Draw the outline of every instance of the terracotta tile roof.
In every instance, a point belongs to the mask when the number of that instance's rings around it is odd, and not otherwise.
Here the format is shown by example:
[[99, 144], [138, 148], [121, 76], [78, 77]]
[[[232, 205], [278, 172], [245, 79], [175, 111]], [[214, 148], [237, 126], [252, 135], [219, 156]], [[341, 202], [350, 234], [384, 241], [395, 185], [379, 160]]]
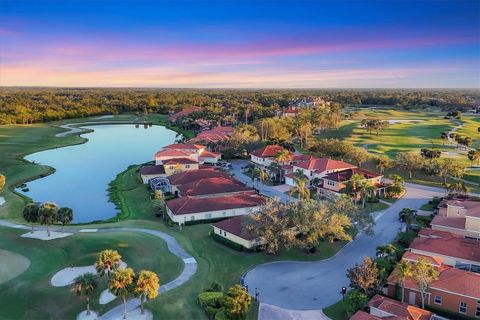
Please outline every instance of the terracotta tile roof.
[[480, 218], [480, 202], [476, 201], [466, 200], [449, 200], [447, 203], [448, 206], [452, 206], [461, 207], [466, 209], [466, 216], [470, 216]]
[[[468, 271], [457, 269], [452, 267], [444, 266], [439, 272], [439, 278], [431, 283], [430, 288], [443, 291], [447, 291], [451, 294], [462, 295], [474, 298], [475, 299], [480, 300], [480, 274]], [[418, 290], [417, 285], [413, 279], [407, 279], [405, 282], [405, 287]], [[398, 281], [394, 271], [388, 278], [388, 284], [396, 284]]]
[[357, 174], [362, 176], [366, 179], [378, 178], [382, 175], [360, 168], [352, 168], [347, 170], [339, 171], [334, 173], [330, 173], [323, 178], [334, 181], [341, 182], [349, 181], [354, 174]]
[[212, 142], [216, 143], [220, 141], [228, 140], [233, 133], [234, 132], [234, 128], [229, 126], [219, 126], [209, 130], [207, 130], [199, 133], [196, 137], [189, 140], [188, 142], [193, 143], [197, 143], [203, 141], [208, 142]]
[[190, 183], [179, 186], [178, 188], [182, 196], [200, 196], [216, 194], [235, 193], [249, 191], [253, 190], [242, 183], [230, 177], [212, 177], [210, 178], [206, 178], [200, 179]]
[[140, 173], [141, 175], [158, 174], [165, 174], [164, 166], [162, 165], [156, 165], [154, 166], [144, 166], [140, 168]]
[[375, 308], [391, 314], [393, 317], [389, 319], [415, 320], [429, 320], [433, 314], [432, 312], [404, 303], [379, 295], [375, 295], [368, 303], [369, 308]]
[[242, 193], [233, 195], [213, 197], [195, 198], [188, 196], [175, 199], [167, 202], [167, 207], [171, 210], [174, 215], [178, 215], [200, 213], [214, 211], [229, 210], [239, 208], [252, 208], [263, 205], [265, 202], [265, 198], [259, 195], [252, 193]]
[[315, 157], [311, 155], [302, 154], [296, 153], [298, 154], [293, 154], [291, 161], [294, 162], [301, 162], [310, 160], [314, 158], [316, 158]]
[[193, 113], [201, 110], [201, 108], [199, 107], [194, 106], [189, 108], [188, 108], [176, 113], [169, 116], [168, 119], [170, 121], [176, 121], [180, 118], [187, 116]]
[[295, 166], [305, 169], [310, 170], [314, 170], [319, 173], [323, 172], [327, 170], [337, 170], [342, 169], [355, 168], [356, 166], [345, 162], [331, 159], [327, 158], [320, 158], [312, 157], [311, 159], [296, 164]]
[[214, 223], [213, 226], [218, 228], [222, 230], [235, 235], [243, 239], [248, 240], [252, 240], [255, 238], [252, 233], [249, 232], [245, 230], [242, 226], [243, 216], [236, 216], [231, 218]]
[[221, 154], [208, 151], [204, 150], [199, 156], [201, 158], [216, 158], [221, 157]]
[[191, 156], [192, 154], [193, 153], [176, 150], [162, 149], [155, 154], [155, 158], [166, 157], [182, 157]]
[[381, 320], [386, 318], [381, 318], [370, 314], [364, 311], [360, 311], [362, 310], [358, 311], [351, 317], [350, 316], [350, 320]]
[[298, 114], [300, 111], [300, 109], [293, 107], [289, 107], [282, 112], [284, 113], [291, 113]]
[[178, 150], [198, 150], [205, 149], [205, 147], [197, 144], [189, 143], [178, 143], [176, 144], [171, 144], [164, 147], [163, 148], [163, 149]]
[[168, 179], [171, 185], [181, 185], [194, 182], [200, 179], [208, 178], [213, 177], [224, 177], [226, 178], [231, 177], [226, 173], [221, 171], [210, 167], [211, 168], [206, 168], [197, 170], [193, 170], [180, 173], [174, 174], [168, 177]]
[[256, 151], [251, 152], [252, 155], [263, 158], [269, 157], [273, 158], [278, 152], [284, 150], [284, 148], [278, 145], [268, 145], [260, 149], [254, 150]]
[[406, 251], [401, 259], [412, 262], [416, 262], [421, 258], [423, 258], [427, 260], [429, 264], [430, 264], [436, 267], [441, 267], [443, 263], [443, 259], [439, 257], [433, 256], [428, 256], [414, 253], [410, 251]]
[[441, 226], [458, 229], [465, 229], [466, 222], [466, 218], [465, 217], [459, 218], [455, 218], [443, 216], [436, 215], [431, 222], [432, 227], [433, 226], [437, 226], [435, 225]]
[[440, 255], [457, 258], [465, 260], [474, 261], [480, 263], [480, 240], [466, 239], [456, 236], [447, 233], [441, 236], [428, 237], [424, 236], [418, 237], [414, 239], [410, 246], [410, 249]]
[[198, 162], [194, 160], [189, 158], [182, 157], [180, 158], [173, 158], [165, 160], [162, 160], [162, 163], [165, 165], [184, 164], [198, 164]]

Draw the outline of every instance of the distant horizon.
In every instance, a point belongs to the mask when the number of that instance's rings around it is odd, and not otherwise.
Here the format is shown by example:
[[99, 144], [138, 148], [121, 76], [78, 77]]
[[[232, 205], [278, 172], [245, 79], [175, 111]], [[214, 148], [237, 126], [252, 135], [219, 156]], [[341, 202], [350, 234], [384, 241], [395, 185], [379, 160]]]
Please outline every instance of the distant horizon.
[[270, 1], [120, 1], [53, 1], [3, 0], [0, 15], [0, 87], [39, 87], [239, 89], [389, 89], [432, 88], [459, 89], [480, 87], [480, 1], [474, 0], [374, 1]]

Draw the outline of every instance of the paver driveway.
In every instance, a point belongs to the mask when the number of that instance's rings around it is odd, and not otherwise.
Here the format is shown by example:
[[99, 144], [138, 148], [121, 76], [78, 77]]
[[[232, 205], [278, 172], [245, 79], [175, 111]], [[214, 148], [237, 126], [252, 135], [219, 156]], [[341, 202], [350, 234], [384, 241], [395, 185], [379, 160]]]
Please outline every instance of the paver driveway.
[[276, 262], [259, 265], [247, 273], [244, 280], [249, 287], [251, 292], [257, 288], [261, 302], [288, 309], [301, 310], [311, 310], [324, 308], [338, 301], [341, 297], [339, 289], [343, 286], [348, 286], [349, 282], [346, 276], [346, 269], [351, 267], [357, 262], [361, 262], [364, 256], [374, 256], [376, 247], [391, 242], [399, 231], [400, 225], [398, 218], [398, 212], [405, 207], [416, 209], [434, 196], [440, 196], [444, 194], [442, 189], [410, 184], [406, 184], [407, 191], [405, 196], [390, 207], [378, 219], [372, 236], [360, 235], [335, 256], [327, 260], [312, 262]]

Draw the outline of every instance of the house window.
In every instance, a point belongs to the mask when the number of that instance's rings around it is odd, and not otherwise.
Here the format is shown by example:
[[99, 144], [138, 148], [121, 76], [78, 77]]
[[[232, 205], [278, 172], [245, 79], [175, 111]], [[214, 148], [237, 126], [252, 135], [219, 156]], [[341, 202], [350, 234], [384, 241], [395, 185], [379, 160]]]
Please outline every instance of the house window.
[[468, 313], [467, 312], [467, 303], [465, 302], [460, 302], [459, 309], [459, 313], [464, 314]]
[[225, 230], [224, 232], [224, 236], [227, 236], [227, 234]]
[[195, 216], [192, 215], [191, 217], [191, 221], [194, 221], [195, 220]]
[[185, 165], [185, 168], [190, 168], [190, 165], [186, 164], [188, 165]]
[[331, 186], [335, 186], [335, 182], [330, 180], [327, 180], [327, 185]]
[[480, 300], [477, 300], [476, 306], [476, 310], [475, 317], [480, 317]]
[[205, 215], [206, 220], [207, 219], [211, 219], [212, 218], [212, 214], [210, 213], [206, 214]]
[[169, 169], [174, 169], [174, 166], [169, 166]]
[[442, 303], [442, 298], [441, 296], [437, 296], [437, 294], [434, 298], [435, 305], [436, 304], [441, 305]]

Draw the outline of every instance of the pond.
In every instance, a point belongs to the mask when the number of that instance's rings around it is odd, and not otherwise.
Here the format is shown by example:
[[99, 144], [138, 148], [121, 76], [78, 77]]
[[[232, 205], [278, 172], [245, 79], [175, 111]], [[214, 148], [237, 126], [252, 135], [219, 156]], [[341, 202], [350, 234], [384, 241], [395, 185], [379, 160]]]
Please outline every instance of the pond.
[[116, 175], [126, 169], [129, 165], [142, 163], [153, 160], [154, 153], [164, 146], [173, 143], [177, 133], [162, 126], [152, 126], [148, 127], [131, 125], [94, 125], [84, 127], [95, 131], [81, 135], [89, 140], [83, 144], [48, 150], [28, 155], [25, 159], [32, 162], [48, 165], [56, 169], [54, 174], [27, 183], [28, 192], [19, 191], [38, 202], [51, 201], [63, 206], [71, 207], [74, 212], [74, 222], [76, 223], [107, 219], [115, 216], [118, 212], [113, 203], [109, 202], [108, 191], [108, 184], [115, 179]]

